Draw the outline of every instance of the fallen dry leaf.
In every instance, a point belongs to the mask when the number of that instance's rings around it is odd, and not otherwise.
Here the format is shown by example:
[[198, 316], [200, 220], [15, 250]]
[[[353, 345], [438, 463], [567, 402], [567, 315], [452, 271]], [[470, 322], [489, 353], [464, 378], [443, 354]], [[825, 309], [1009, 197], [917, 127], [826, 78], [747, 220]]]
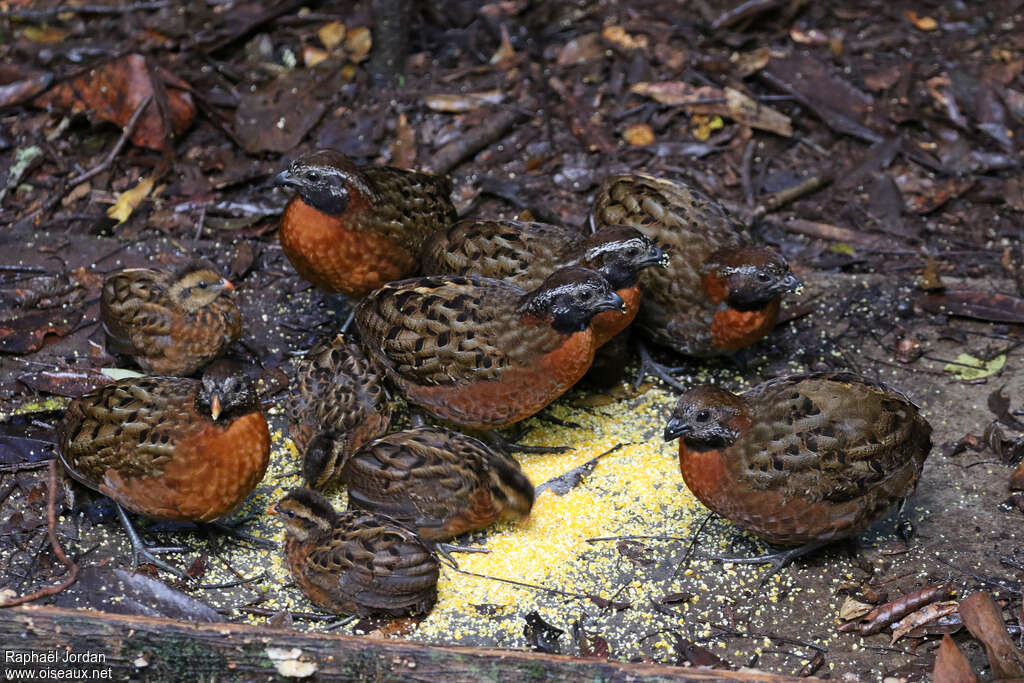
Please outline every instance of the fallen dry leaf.
[[936, 658], [933, 670], [933, 683], [976, 683], [978, 679], [972, 670], [964, 655], [950, 635], [946, 634], [942, 639]]
[[932, 31], [938, 28], [938, 24], [936, 20], [929, 16], [919, 16], [916, 12], [908, 10], [905, 14], [910, 21], [920, 30], [925, 31]]
[[642, 35], [636, 36], [629, 35], [622, 26], [608, 26], [602, 32], [602, 37], [606, 40], [615, 44], [626, 50], [645, 49], [649, 46], [647, 37]]
[[736, 68], [736, 74], [738, 78], [745, 78], [763, 69], [769, 63], [771, 51], [769, 47], [762, 47], [750, 52], [740, 53], [734, 53], [730, 58], [730, 62], [734, 64]]
[[108, 217], [112, 218], [117, 220], [118, 224], [122, 223], [129, 218], [134, 209], [145, 199], [153, 189], [154, 181], [154, 177], [144, 177], [134, 188], [122, 192], [118, 197], [114, 205], [108, 208], [107, 213]]
[[47, 335], [65, 336], [75, 329], [82, 316], [82, 310], [65, 311], [61, 309], [32, 311], [20, 317], [6, 320], [0, 320], [0, 352], [22, 354], [35, 351], [42, 347]]
[[288, 72], [253, 92], [245, 91], [242, 95], [235, 113], [235, 129], [238, 137], [244, 141], [247, 151], [252, 154], [266, 151], [280, 153], [292, 151], [320, 119], [326, 109], [326, 104], [316, 99], [316, 93], [312, 85], [316, 80], [316, 72], [299, 69]]
[[910, 614], [894, 625], [890, 645], [894, 644], [903, 637], [915, 629], [957, 611], [959, 606], [956, 601], [945, 601], [932, 603]]
[[6, 107], [26, 101], [46, 89], [52, 81], [53, 75], [49, 72], [39, 70], [29, 66], [10, 64], [0, 64], [0, 107]]
[[29, 26], [23, 29], [23, 35], [30, 40], [37, 43], [49, 44], [61, 42], [67, 37], [67, 31], [54, 26]]
[[1024, 461], [1022, 461], [1017, 468], [1011, 477], [1009, 487], [1011, 491], [1024, 491]]
[[303, 63], [307, 67], [312, 67], [322, 62], [328, 58], [328, 54], [325, 50], [310, 46], [304, 46], [302, 50]]
[[345, 39], [347, 30], [345, 24], [338, 21], [332, 21], [320, 27], [317, 32], [317, 35], [322, 44], [329, 50], [333, 49]]
[[568, 41], [562, 48], [557, 59], [557, 65], [562, 66], [567, 66], [584, 63], [603, 55], [605, 50], [599, 33], [587, 33]]
[[[154, 95], [153, 83], [144, 56], [131, 54], [106, 63], [69, 80], [60, 83], [38, 97], [33, 102], [36, 106], [65, 108], [76, 114], [86, 113], [91, 119], [110, 122], [124, 128], [143, 100]], [[134, 145], [162, 151], [174, 135], [184, 132], [191, 124], [197, 112], [188, 85], [162, 67], [156, 66], [153, 75], [161, 79], [166, 89], [172, 131], [166, 130], [158, 107], [153, 103], [142, 112], [131, 139]]]
[[743, 93], [732, 88], [721, 89], [708, 86], [696, 87], [680, 81], [669, 81], [665, 82], [642, 82], [634, 84], [631, 88], [632, 92], [650, 97], [663, 104], [686, 106], [692, 113], [717, 114], [747, 126], [776, 133], [786, 137], [792, 137], [792, 125], [789, 117], [770, 107], [760, 104]]
[[1002, 619], [1001, 611], [988, 591], [979, 591], [961, 601], [959, 610], [970, 633], [984, 645], [994, 679], [1024, 679], [1024, 656], [1015, 646]]
[[857, 600], [851, 597], [847, 597], [839, 610], [839, 617], [845, 621], [850, 621], [861, 617], [869, 613], [873, 609], [873, 605], [868, 604]]
[[499, 47], [490, 59], [490, 64], [498, 65], [507, 63], [515, 57], [515, 51], [513, 46], [506, 26], [503, 23], [500, 28], [501, 34], [501, 41]]
[[459, 113], [478, 109], [482, 106], [501, 103], [504, 98], [503, 94], [497, 90], [459, 94], [438, 94], [428, 95], [423, 98], [424, 104], [430, 109], [434, 111], [453, 113]]
[[623, 137], [628, 144], [635, 146], [641, 146], [653, 144], [655, 141], [655, 135], [649, 124], [635, 124], [626, 128], [623, 133]]
[[366, 27], [358, 27], [350, 30], [347, 34], [345, 40], [345, 48], [350, 59], [354, 62], [359, 63], [363, 61], [367, 58], [372, 47], [372, 39], [370, 29]]
[[930, 294], [919, 296], [915, 301], [915, 306], [932, 313], [960, 316], [993, 322], [1024, 324], [1024, 299], [991, 292], [971, 290], [955, 290], [940, 294]]

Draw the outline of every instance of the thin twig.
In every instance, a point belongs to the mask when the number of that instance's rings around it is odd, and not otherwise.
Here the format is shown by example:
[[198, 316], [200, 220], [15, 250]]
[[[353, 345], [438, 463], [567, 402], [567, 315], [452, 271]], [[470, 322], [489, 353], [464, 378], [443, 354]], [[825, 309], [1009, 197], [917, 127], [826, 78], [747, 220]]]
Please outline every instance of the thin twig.
[[136, 108], [122, 132], [121, 136], [115, 145], [102, 162], [93, 168], [68, 181], [66, 187], [72, 188], [88, 180], [109, 168], [120, 153], [129, 138], [133, 135], [142, 113], [153, 99], [153, 95], [147, 95]]
[[134, 12], [161, 9], [171, 5], [170, 0], [150, 0], [124, 5], [59, 5], [51, 8], [33, 9], [19, 9], [0, 12], [0, 18], [9, 18], [35, 20], [46, 19], [69, 13], [76, 14], [111, 15], [116, 15]]
[[0, 608], [9, 607], [31, 602], [43, 597], [60, 593], [72, 584], [77, 578], [79, 566], [67, 557], [57, 537], [55, 505], [57, 482], [57, 465], [55, 459], [49, 461], [48, 499], [47, 512], [48, 527], [47, 531], [54, 554], [69, 570], [66, 578], [58, 584], [42, 588], [32, 593], [8, 600], [0, 603]]

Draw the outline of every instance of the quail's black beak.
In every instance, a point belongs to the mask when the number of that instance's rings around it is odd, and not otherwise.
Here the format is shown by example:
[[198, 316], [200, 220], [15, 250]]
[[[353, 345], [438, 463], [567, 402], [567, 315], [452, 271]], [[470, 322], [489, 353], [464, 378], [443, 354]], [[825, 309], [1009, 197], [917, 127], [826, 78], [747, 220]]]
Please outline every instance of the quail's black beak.
[[692, 431], [692, 427], [682, 419], [678, 417], [671, 417], [665, 428], [663, 436], [665, 441], [670, 441], [686, 434]]
[[639, 264], [643, 267], [647, 267], [656, 265], [665, 268], [668, 266], [669, 260], [669, 254], [659, 247], [655, 247], [651, 251]]
[[617, 293], [613, 291], [600, 300], [595, 307], [595, 311], [598, 312], [616, 310], [623, 314], [626, 313], [626, 305], [624, 301]]
[[274, 181], [274, 185], [291, 186], [296, 186], [300, 185], [298, 179], [291, 173], [289, 169], [285, 169], [275, 176]]
[[779, 282], [778, 287], [780, 291], [795, 291], [803, 286], [803, 283], [794, 275], [791, 273]]

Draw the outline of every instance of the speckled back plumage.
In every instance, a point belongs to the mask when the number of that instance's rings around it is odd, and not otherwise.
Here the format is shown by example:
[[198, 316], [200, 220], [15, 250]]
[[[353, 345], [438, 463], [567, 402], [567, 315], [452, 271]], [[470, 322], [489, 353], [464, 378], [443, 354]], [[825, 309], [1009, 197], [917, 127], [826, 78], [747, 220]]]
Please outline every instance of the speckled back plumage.
[[638, 174], [608, 177], [596, 193], [593, 215], [598, 225], [624, 224], [637, 229], [669, 250], [670, 256], [667, 269], [651, 268], [640, 274], [643, 303], [635, 324], [653, 341], [687, 355], [702, 356], [716, 355], [726, 352], [713, 347], [710, 328], [721, 305], [708, 300], [702, 285], [705, 266], [717, 251], [741, 246], [746, 238], [742, 229], [721, 206], [703, 194], [682, 182]]
[[296, 377], [285, 405], [290, 434], [299, 451], [303, 452], [312, 437], [321, 430], [332, 430], [344, 439], [344, 449], [351, 454], [364, 443], [385, 433], [390, 424], [391, 406], [384, 388], [382, 376], [378, 374], [357, 344], [346, 342], [342, 335], [322, 339], [311, 348], [296, 365]]
[[515, 520], [528, 515], [533, 502], [533, 487], [514, 458], [494, 451], [477, 439], [441, 427], [417, 427], [388, 435], [370, 442], [347, 460], [340, 474], [348, 489], [349, 506], [386, 514], [410, 525], [422, 536], [429, 539], [446, 539], [468, 531], [485, 527], [500, 519]]
[[60, 458], [69, 472], [77, 481], [110, 497], [127, 508], [155, 518], [188, 521], [209, 521], [231, 514], [263, 478], [269, 459], [270, 438], [266, 420], [258, 410], [216, 422], [196, 409], [196, 400], [202, 384], [197, 380], [159, 377], [144, 377], [115, 381], [72, 401], [57, 428]]
[[197, 265], [189, 264], [173, 271], [166, 271], [141, 268], [118, 270], [105, 277], [101, 293], [101, 319], [106, 335], [108, 351], [130, 355], [145, 372], [169, 375], [190, 375], [214, 359], [239, 338], [242, 330], [242, 321], [233, 290], [220, 291], [210, 303], [190, 311], [168, 293], [175, 282]]
[[426, 245], [422, 261], [423, 274], [478, 275], [511, 282], [527, 290], [540, 286], [544, 279], [560, 267], [577, 263], [587, 237], [576, 229], [539, 222], [494, 220], [480, 221], [467, 220], [460, 222], [449, 230], [436, 234]]
[[289, 566], [297, 583], [316, 606], [335, 613], [364, 616], [377, 615], [402, 616], [427, 612], [436, 601], [439, 566], [432, 552], [416, 534], [389, 517], [364, 511], [347, 511], [323, 520], [324, 528], [307, 539], [301, 540], [290, 532], [286, 533], [284, 550]]
[[690, 450], [681, 445], [680, 457], [683, 476], [688, 486], [708, 507], [772, 543], [787, 546], [837, 539], [856, 534], [913, 492], [931, 447], [931, 427], [908, 398], [886, 385], [846, 373], [819, 373], [784, 377], [764, 383], [741, 395], [748, 413], [737, 421], [744, 425], [732, 446], [705, 452]]
[[387, 236], [406, 247], [411, 252], [419, 254], [426, 240], [437, 232], [451, 226], [457, 219], [457, 214], [451, 202], [450, 197], [453, 187], [449, 177], [390, 167], [371, 167], [361, 169], [367, 180], [375, 190], [376, 196], [373, 201], [374, 210], [365, 214], [352, 228], [356, 230], [373, 231]]
[[367, 351], [399, 384], [410, 382], [422, 385], [442, 385], [499, 380], [506, 371], [518, 367], [528, 367], [535, 358], [557, 348], [564, 337], [545, 324], [524, 325], [517, 305], [526, 292], [518, 286], [497, 280], [473, 276], [430, 276], [389, 283], [362, 300], [356, 310], [355, 319]]
[[802, 495], [813, 501], [843, 502], [863, 496], [872, 490], [910, 492], [916, 482], [930, 447], [931, 427], [905, 395], [883, 384], [845, 373], [819, 373], [784, 377], [766, 382], [742, 395], [752, 407], [753, 426], [733, 448], [737, 470], [752, 488], [780, 490], [787, 497]]

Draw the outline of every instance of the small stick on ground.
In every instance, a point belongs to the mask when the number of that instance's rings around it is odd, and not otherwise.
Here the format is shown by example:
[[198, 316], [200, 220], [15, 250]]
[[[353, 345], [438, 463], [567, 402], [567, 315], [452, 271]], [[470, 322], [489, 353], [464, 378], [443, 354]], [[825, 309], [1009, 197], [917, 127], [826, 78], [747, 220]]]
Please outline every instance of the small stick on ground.
[[505, 109], [498, 111], [483, 123], [467, 132], [444, 146], [435, 154], [431, 169], [435, 173], [444, 174], [449, 172], [465, 160], [502, 137], [524, 116], [520, 111]]
[[88, 180], [109, 168], [113, 161], [117, 158], [127, 141], [133, 134], [141, 115], [153, 99], [153, 95], [147, 95], [136, 108], [123, 130], [120, 138], [112, 149], [100, 164], [68, 181], [66, 187], [72, 188]]
[[47, 531], [54, 554], [68, 569], [68, 574], [64, 580], [58, 584], [40, 589], [32, 593], [11, 599], [0, 603], [0, 608], [9, 607], [28, 603], [44, 597], [60, 593], [72, 584], [77, 578], [79, 570], [78, 565], [69, 559], [61, 546], [56, 533], [56, 521], [55, 504], [57, 484], [57, 468], [56, 459], [48, 461], [49, 468], [47, 513], [48, 527]]

